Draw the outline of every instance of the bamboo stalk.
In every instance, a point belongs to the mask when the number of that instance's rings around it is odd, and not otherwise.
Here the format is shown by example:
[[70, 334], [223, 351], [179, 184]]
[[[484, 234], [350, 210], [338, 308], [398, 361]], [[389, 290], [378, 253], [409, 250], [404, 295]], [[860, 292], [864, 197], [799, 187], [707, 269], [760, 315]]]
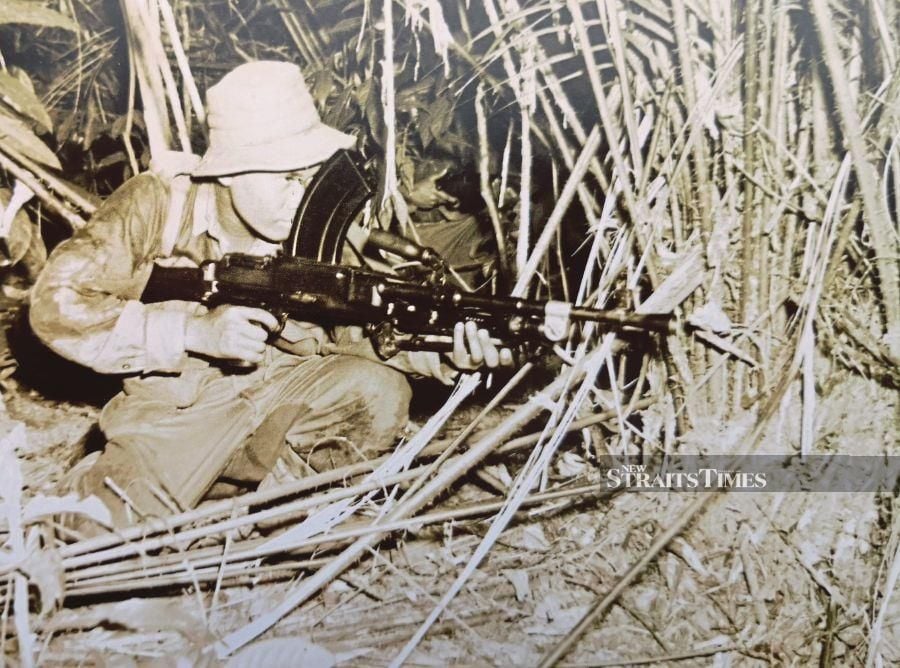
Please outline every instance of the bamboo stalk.
[[522, 65], [522, 76], [523, 98], [529, 98], [526, 105], [524, 100], [519, 99], [521, 130], [520, 136], [521, 144], [520, 193], [519, 198], [519, 225], [515, 256], [516, 262], [516, 277], [520, 276], [524, 270], [527, 261], [530, 240], [531, 218], [532, 165], [533, 157], [531, 138], [531, 119], [534, 103], [531, 98], [536, 96], [536, 76], [534, 70], [534, 52], [530, 49], [524, 54]]
[[[556, 428], [559, 424], [566, 425], [571, 422], [594, 384], [601, 368], [611, 360], [610, 356], [615, 338], [614, 333], [603, 336], [602, 344], [590, 354], [579, 359], [583, 366], [578, 379], [565, 377], [566, 373], [559, 378], [568, 381], [558, 401], [552, 405], [554, 424], [545, 428], [545, 436], [532, 452], [524, 467], [519, 473], [502, 509], [491, 523], [489, 528], [465, 566], [435, 609], [430, 614], [390, 664], [392, 668], [398, 668], [411, 654], [430, 628], [446, 610], [450, 603], [461, 590], [505, 530], [522, 501], [539, 482], [542, 487], [546, 484], [548, 467], [560, 444], [561, 430]], [[567, 407], [563, 410], [567, 393], [579, 383]], [[617, 415], [621, 413], [621, 404], [616, 400]]]
[[301, 57], [305, 60], [307, 65], [318, 68], [321, 67], [321, 55], [317, 50], [301, 26], [295, 12], [291, 8], [285, 0], [276, 0], [276, 6], [281, 19]]
[[[645, 171], [640, 153], [641, 143], [634, 117], [636, 106], [633, 99], [629, 74], [625, 59], [627, 48], [619, 23], [620, 15], [616, 0], [595, 0], [601, 17], [605, 18], [604, 30], [609, 37], [608, 47], [613, 58], [618, 82], [618, 87], [622, 95], [622, 114], [627, 135], [632, 167], [637, 185], [645, 182]], [[642, 193], [643, 189], [638, 187], [637, 193]]]
[[[681, 71], [682, 84], [687, 108], [692, 110], [696, 108], [698, 100], [693, 64], [693, 53], [690, 47], [690, 41], [687, 35], [687, 13], [684, 0], [672, 0], [672, 15], [674, 27], [674, 34], [676, 39], [678, 60]], [[697, 179], [697, 207], [699, 211], [700, 223], [700, 228], [704, 241], [708, 240], [712, 230], [712, 223], [710, 213], [709, 194], [710, 187], [706, 170], [709, 163], [706, 145], [702, 138], [696, 141], [691, 148], [694, 156], [694, 167]]]
[[[744, 50], [743, 80], [746, 90], [743, 109], [744, 121], [743, 153], [746, 172], [757, 178], [757, 143], [754, 131], [759, 111], [758, 104], [758, 94], [759, 80], [757, 69], [758, 65], [758, 10], [755, 4], [748, 0], [746, 19], [746, 36]], [[756, 302], [757, 288], [754, 258], [757, 248], [754, 236], [755, 206], [755, 187], [752, 178], [744, 181], [743, 194], [743, 205], [741, 229], [741, 270], [740, 311], [743, 322], [749, 322], [755, 319], [758, 311]], [[744, 388], [738, 387], [738, 393], [742, 393]]]
[[78, 215], [59, 202], [34, 175], [14, 162], [4, 153], [0, 151], [0, 166], [32, 190], [41, 202], [45, 206], [63, 219], [74, 230], [80, 229], [86, 225], [86, 221]]
[[621, 133], [613, 118], [609, 104], [603, 92], [584, 22], [579, 0], [567, 0], [567, 5], [573, 17], [576, 36], [584, 57], [590, 83], [593, 90], [600, 120], [608, 140], [609, 149], [618, 178], [622, 183], [622, 192], [628, 211], [633, 218], [635, 231], [651, 287], [656, 287], [659, 281], [652, 255], [652, 247], [645, 238], [642, 228], [644, 217], [636, 199], [632, 186], [632, 179], [618, 144]]
[[126, 23], [129, 28], [127, 32], [132, 62], [136, 72], [141, 93], [143, 113], [152, 156], [156, 156], [169, 148], [172, 140], [171, 129], [167, 112], [165, 88], [159, 67], [154, 67], [151, 63], [153, 48], [148, 24], [145, 18], [146, 14], [144, 0], [119, 0]]
[[481, 194], [489, 215], [494, 233], [497, 249], [497, 257], [501, 276], [505, 279], [510, 276], [505, 240], [505, 235], [489, 181], [489, 164], [487, 122], [483, 99], [484, 92], [483, 85], [479, 84], [476, 91], [475, 105], [477, 130], [479, 141], [479, 181]]
[[52, 191], [72, 204], [89, 216], [93, 214], [99, 206], [100, 200], [88, 193], [82, 193], [62, 178], [53, 174], [45, 168], [28, 157], [8, 147], [1, 149], [13, 160], [33, 174]]
[[[775, 137], [777, 143], [783, 144], [781, 117], [784, 97], [782, 93], [787, 87], [784, 74], [785, 51], [787, 47], [786, 16], [784, 12], [775, 13], [772, 0], [763, 0], [763, 18], [766, 22], [765, 41], [760, 63], [772, 63], [771, 68], [761, 67], [763, 74], [759, 95], [764, 108], [758, 110], [762, 127], [766, 127], [766, 136]], [[771, 293], [770, 284], [772, 280], [771, 267], [777, 260], [770, 250], [770, 228], [767, 223], [775, 210], [780, 219], [782, 213], [780, 204], [769, 197], [763, 197], [755, 216], [753, 233], [756, 241], [756, 247], [754, 252], [757, 278], [757, 289], [754, 297], [757, 312], [765, 312]], [[774, 332], [768, 331], [761, 336], [758, 356], [761, 360], [769, 358]], [[787, 179], [779, 161], [764, 159], [764, 164], [770, 164], [771, 177], [779, 184], [785, 183]], [[753, 383], [753, 392], [758, 396], [759, 383]], [[762, 148], [758, 141], [757, 148]]]
[[[570, 171], [574, 168], [576, 158], [573, 151], [570, 147], [545, 91], [538, 89], [538, 97], [544, 114], [547, 119], [565, 164]], [[579, 199], [591, 229], [595, 230], [599, 229], [600, 221], [596, 213], [597, 203], [583, 182], [579, 182], [577, 191]], [[609, 255], [610, 250], [608, 245], [601, 235], [600, 246], [604, 259]]]
[[590, 161], [598, 149], [600, 141], [600, 134], [599, 127], [595, 126], [588, 138], [551, 214], [534, 246], [523, 271], [519, 276], [511, 295], [516, 296], [523, 296], [537, 269], [539, 263], [546, 253], [559, 225], [575, 194], [578, 185], [584, 176]]
[[[132, 578], [124, 581], [100, 581], [69, 586], [66, 590], [66, 600], [77, 598], [125, 593], [137, 590], [156, 590], [192, 584], [195, 579], [201, 583], [214, 582], [220, 570], [218, 566], [196, 569], [194, 578], [183, 572], [157, 576], [150, 580], [141, 580], [141, 571], [136, 571]], [[236, 565], [229, 562], [226, 576], [231, 586], [239, 586], [258, 585], [260, 575], [269, 575], [271, 580], [290, 579], [296, 576], [299, 570], [319, 568], [328, 562], [331, 557], [320, 557], [311, 559], [289, 561], [270, 565], [247, 565], [252, 562]]]
[[[347, 465], [269, 490], [247, 494], [235, 499], [227, 499], [165, 519], [154, 519], [141, 525], [124, 528], [117, 533], [72, 543], [62, 547], [59, 553], [65, 562], [74, 568], [83, 562], [67, 561], [79, 555], [95, 553], [100, 550], [162, 532], [169, 533], [184, 525], [223, 515], [233, 515], [236, 511], [255, 505], [261, 505], [336, 482], [345, 481], [374, 470], [387, 459], [389, 454], [369, 460]], [[513, 439], [498, 449], [498, 454], [508, 453], [536, 443], [540, 432]], [[419, 457], [429, 457], [452, 451], [453, 444], [461, 438], [457, 437], [449, 441], [437, 441], [424, 449]], [[615, 412], [607, 411], [574, 422], [571, 428], [577, 430], [603, 422], [615, 417]], [[653, 399], [645, 399], [635, 403], [635, 410], [642, 410], [653, 403]], [[344, 498], [342, 491], [334, 490], [326, 499]], [[238, 527], [229, 525], [222, 532]], [[322, 503], [322, 497], [316, 497], [316, 503]], [[142, 543], [138, 543], [142, 551], [147, 551]], [[357, 486], [355, 490], [362, 493], [363, 487]], [[394, 481], [402, 483], [402, 477]], [[481, 434], [476, 437], [481, 438], [486, 434]]]
[[[201, 582], [215, 582], [221, 569], [227, 578], [254, 571], [250, 566], [263, 557], [273, 555], [263, 545], [255, 548], [255, 541], [248, 547], [239, 547], [228, 556], [227, 566], [222, 570], [223, 555], [194, 555], [192, 551], [175, 555], [177, 560], [163, 561], [159, 564], [152, 558], [136, 559], [131, 569], [108, 573], [100, 572], [89, 578], [82, 578], [67, 585], [66, 596], [77, 596], [89, 592], [101, 591], [108, 593], [115, 591], [127, 591], [131, 588], [148, 586], [153, 588], [166, 587], [176, 584], [190, 584], [195, 577]], [[418, 531], [423, 527], [445, 522], [468, 519], [496, 512], [504, 506], [504, 500], [471, 503], [465, 506], [437, 511], [387, 523], [375, 524], [357, 521], [329, 534], [308, 539], [290, 551], [292, 555], [306, 554], [325, 547], [333, 548], [353, 539], [383, 532]], [[582, 501], [587, 497], [604, 498], [615, 493], [603, 483], [530, 494], [523, 501], [523, 508], [561, 500]], [[298, 563], [297, 568], [304, 568], [311, 564], [324, 567], [329, 561], [329, 556]], [[184, 572], [183, 563], [187, 558], [192, 566], [192, 573]], [[271, 568], [278, 568], [280, 564], [273, 564]]]
[[884, 313], [884, 322], [888, 335], [888, 344], [893, 357], [900, 358], [900, 272], [898, 268], [900, 245], [882, 200], [879, 196], [877, 186], [879, 179], [877, 172], [867, 156], [862, 128], [851, 90], [847, 84], [838, 46], [838, 38], [825, 0], [810, 0], [812, 12], [834, 92], [844, 136], [852, 157], [865, 212], [864, 218], [871, 236], [871, 242], [879, 277]]
[[[189, 63], [177, 27], [173, 10], [168, 0], [158, 0], [163, 23], [167, 31], [186, 92], [196, 115], [201, 124], [205, 124], [206, 120], [205, 108], [194, 78], [191, 72]], [[183, 148], [190, 151], [190, 142]], [[189, 34], [186, 30], [185, 39], [189, 39]]]
[[[529, 44], [538, 52], [537, 65], [556, 103], [562, 111], [565, 122], [572, 130], [579, 142], [583, 144], [587, 137], [587, 133], [566, 94], [561, 83], [550, 66], [552, 61], [544, 51], [528, 25], [514, 23], [515, 19], [526, 16], [531, 12], [540, 11], [539, 7], [521, 10], [516, 0], [507, 0], [507, 18], [510, 22], [510, 30], [516, 29], [529, 34]], [[550, 123], [557, 145], [570, 169], [574, 164], [574, 158], [562, 131], [554, 106], [549, 101], [544, 87], [537, 86], [537, 94], [542, 110]], [[509, 36], [501, 30], [503, 22], [498, 14], [492, 0], [484, 0], [485, 10], [491, 20], [491, 29], [500, 43]], [[518, 101], [520, 95], [519, 84], [514, 64], [506, 48], [499, 53], [507, 73], [507, 83], [512, 87]], [[597, 224], [595, 211], [599, 208], [593, 197], [585, 187], [579, 186], [579, 198], [592, 226]], [[608, 191], [610, 186], [599, 161], [594, 157], [590, 164], [590, 171], [604, 190]], [[475, 61], [469, 54], [456, 44], [452, 43], [456, 53], [477, 69], [482, 69], [486, 64]], [[553, 148], [538, 125], [532, 124], [530, 129], [546, 146]], [[482, 76], [489, 81], [494, 80], [484, 71]], [[493, 86], [499, 86], [500, 82], [494, 82]]]
[[381, 489], [386, 486], [406, 481], [414, 477], [419, 471], [415, 469], [389, 476], [381, 480], [371, 481], [351, 487], [337, 489], [323, 494], [232, 518], [213, 525], [208, 525], [173, 533], [164, 533], [155, 538], [146, 538], [138, 542], [128, 543], [102, 550], [90, 552], [63, 558], [63, 567], [70, 570], [93, 564], [102, 564], [109, 561], [140, 554], [205, 538], [250, 525], [273, 520], [328, 503]]
[[[165, 50], [162, 44], [159, 26], [159, 4], [154, 2], [155, 15], [151, 16], [149, 9], [145, 12], [144, 19], [148, 28], [152, 25], [152, 33], [153, 39], [148, 41], [154, 55], [155, 64], [163, 81], [165, 93], [171, 110], [182, 151], [191, 152], [191, 147], [184, 110], [181, 105], [181, 100], [179, 94]], [[175, 42], [178, 39], [176, 31]]]

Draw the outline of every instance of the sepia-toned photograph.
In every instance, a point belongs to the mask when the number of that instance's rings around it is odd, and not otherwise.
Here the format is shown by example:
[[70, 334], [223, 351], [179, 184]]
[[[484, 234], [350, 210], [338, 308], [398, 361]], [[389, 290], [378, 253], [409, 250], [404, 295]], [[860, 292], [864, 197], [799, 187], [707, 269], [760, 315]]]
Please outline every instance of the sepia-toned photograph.
[[564, 667], [900, 666], [900, 40], [900, 2], [883, 0], [0, 0], [0, 667], [300, 668], [457, 666]]

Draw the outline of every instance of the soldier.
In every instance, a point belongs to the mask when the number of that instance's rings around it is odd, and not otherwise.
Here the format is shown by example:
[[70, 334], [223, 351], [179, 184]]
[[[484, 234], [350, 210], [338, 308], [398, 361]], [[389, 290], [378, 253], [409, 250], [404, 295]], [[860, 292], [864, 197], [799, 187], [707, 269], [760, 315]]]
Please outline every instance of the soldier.
[[[408, 204], [415, 233], [422, 245], [436, 249], [452, 269], [452, 276], [461, 287], [467, 290], [478, 288], [484, 281], [486, 270], [494, 260], [492, 249], [494, 241], [489, 222], [485, 217], [484, 204], [473, 180], [463, 187], [468, 197], [463, 201], [442, 189], [440, 182], [457, 163], [448, 156], [429, 155], [414, 165], [410, 159], [404, 164], [407, 177], [401, 185], [401, 191]], [[461, 167], [464, 177], [478, 176], [473, 166], [468, 164]]]
[[[173, 504], [186, 510], [212, 494], [254, 487], [276, 468], [298, 474], [386, 451], [407, 422], [411, 390], [404, 374], [429, 375], [449, 384], [459, 370], [512, 364], [511, 352], [498, 349], [471, 323], [456, 325], [453, 353], [446, 358], [430, 352], [402, 353], [383, 363], [375, 357], [370, 342], [348, 330], [333, 341], [319, 325], [289, 321], [273, 346], [267, 342], [280, 323], [262, 309], [226, 305], [210, 310], [193, 302], [140, 303], [140, 297], [154, 263], [195, 265], [233, 251], [264, 256], [275, 253], [289, 233], [294, 212], [319, 165], [339, 149], [352, 147], [356, 139], [322, 123], [298, 67], [288, 63], [256, 62], [237, 67], [207, 92], [210, 145], [202, 159], [182, 153], [127, 181], [100, 208], [86, 227], [54, 250], [32, 293], [30, 320], [34, 331], [57, 353], [100, 372], [124, 375], [123, 390], [106, 405], [99, 421], [108, 443], [100, 455], [83, 463], [76, 487], [82, 495], [95, 494], [109, 506], [116, 525], [126, 524], [132, 511], [144, 516], [164, 515]], [[228, 359], [251, 365], [250, 370], [238, 370]]]

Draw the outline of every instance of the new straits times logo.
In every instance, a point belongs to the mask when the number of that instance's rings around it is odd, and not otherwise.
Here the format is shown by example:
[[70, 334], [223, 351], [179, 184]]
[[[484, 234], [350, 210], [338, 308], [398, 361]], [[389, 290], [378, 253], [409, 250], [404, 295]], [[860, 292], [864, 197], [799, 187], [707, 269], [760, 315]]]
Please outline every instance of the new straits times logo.
[[634, 491], [673, 490], [680, 490], [684, 491], [699, 490], [707, 491], [723, 489], [738, 490], [764, 490], [768, 483], [766, 472], [757, 472], [730, 470], [706, 467], [701, 467], [696, 470], [678, 471], [652, 469], [646, 464], [625, 464], [617, 467], [609, 468], [606, 472], [606, 484], [611, 489], [622, 489]]
[[610, 490], [629, 491], [661, 491], [800, 492], [867, 492], [900, 494], [900, 455], [876, 455], [812, 454], [804, 456], [792, 453], [783, 455], [687, 455], [669, 454], [628, 460], [602, 455], [597, 462], [600, 483]]

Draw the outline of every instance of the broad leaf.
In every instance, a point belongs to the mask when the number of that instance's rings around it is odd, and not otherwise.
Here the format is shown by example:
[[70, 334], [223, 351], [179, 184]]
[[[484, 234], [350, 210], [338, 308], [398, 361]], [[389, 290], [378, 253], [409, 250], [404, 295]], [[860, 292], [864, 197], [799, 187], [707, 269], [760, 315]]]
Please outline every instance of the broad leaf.
[[36, 495], [23, 509], [22, 514], [24, 523], [34, 522], [44, 517], [62, 513], [84, 515], [106, 526], [112, 526], [112, 520], [108, 509], [99, 498], [93, 495], [81, 500], [75, 493], [60, 497], [48, 497], [41, 494]]
[[17, 78], [5, 72], [0, 72], [0, 100], [16, 112], [35, 121], [46, 131], [52, 131], [52, 122], [49, 115], [33, 91], [24, 84]]
[[56, 155], [28, 128], [26, 124], [5, 114], [0, 113], [0, 147], [5, 145], [30, 158], [35, 161], [57, 169], [61, 169], [61, 165]]
[[56, 11], [29, 0], [1, 0], [0, 5], [0, 24], [26, 24], [47, 27], [61, 28], [72, 31], [76, 30], [77, 26], [72, 19]]

